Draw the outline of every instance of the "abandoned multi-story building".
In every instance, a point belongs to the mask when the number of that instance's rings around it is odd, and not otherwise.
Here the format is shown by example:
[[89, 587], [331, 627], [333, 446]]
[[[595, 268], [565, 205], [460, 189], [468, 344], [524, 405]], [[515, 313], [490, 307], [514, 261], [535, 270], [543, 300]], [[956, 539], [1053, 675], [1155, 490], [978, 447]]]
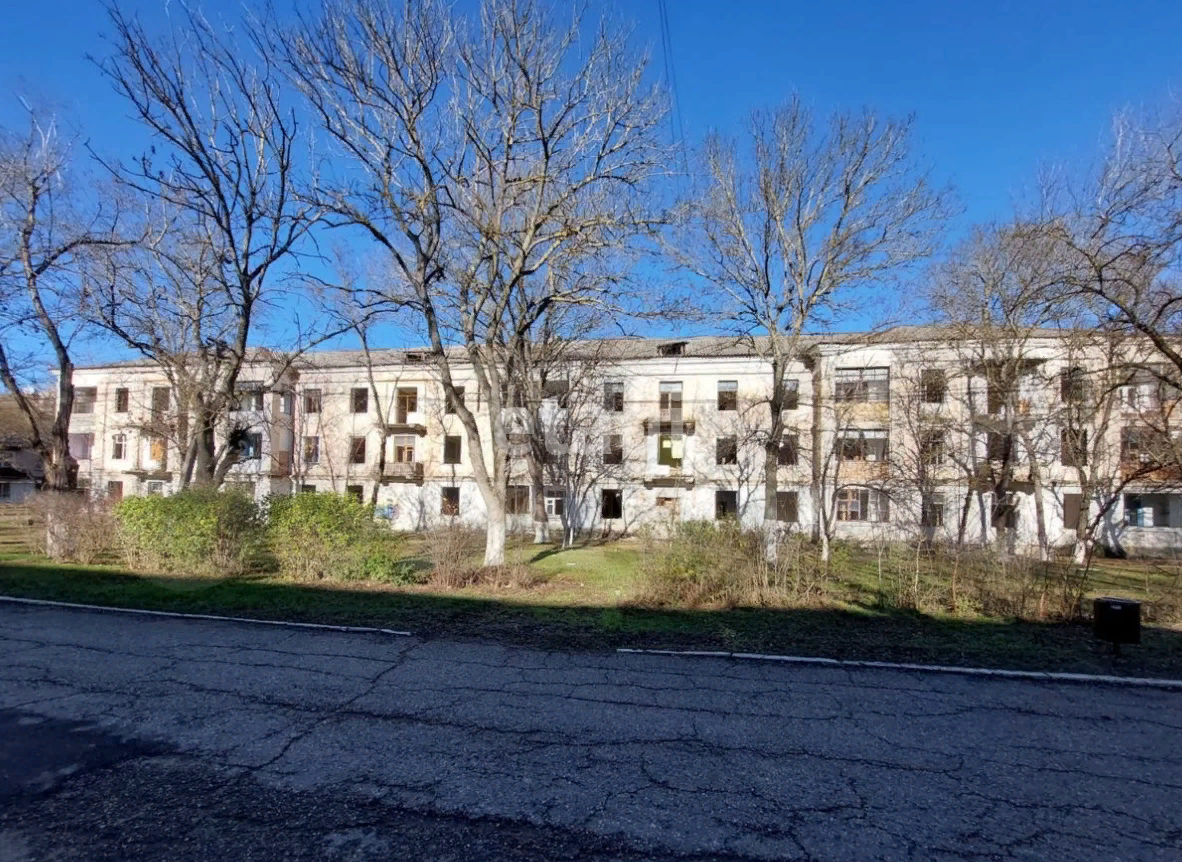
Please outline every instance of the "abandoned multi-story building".
[[[944, 327], [914, 326], [879, 333], [800, 337], [788, 375], [783, 435], [777, 456], [776, 514], [783, 528], [872, 541], [917, 537], [975, 542], [1005, 540], [1017, 546], [1063, 546], [1085, 528], [1104, 546], [1136, 554], [1182, 547], [1182, 489], [1170, 421], [1175, 398], [1148, 360], [1137, 364], [1128, 344], [1050, 331], [976, 337]], [[771, 372], [758, 339], [694, 336], [683, 340], [623, 339], [582, 343], [559, 370], [550, 369], [538, 400], [505, 391], [514, 456], [506, 501], [511, 525], [528, 528], [539, 491], [554, 527], [621, 534], [666, 521], [733, 517], [753, 526], [765, 518], [764, 462]], [[420, 529], [446, 522], [482, 523], [484, 507], [471, 470], [468, 439], [427, 352], [391, 349], [371, 352], [323, 351], [280, 365], [261, 355], [242, 370], [237, 408], [226, 417], [222, 442], [238, 453], [225, 481], [264, 495], [327, 491], [347, 492], [375, 502], [377, 514], [399, 529]], [[98, 495], [169, 493], [179, 485], [174, 394], [159, 368], [144, 360], [78, 369], [71, 446], [82, 482]], [[488, 422], [475, 377], [458, 350], [450, 360], [458, 397]], [[528, 429], [546, 428], [546, 483], [531, 486], [526, 461]]]

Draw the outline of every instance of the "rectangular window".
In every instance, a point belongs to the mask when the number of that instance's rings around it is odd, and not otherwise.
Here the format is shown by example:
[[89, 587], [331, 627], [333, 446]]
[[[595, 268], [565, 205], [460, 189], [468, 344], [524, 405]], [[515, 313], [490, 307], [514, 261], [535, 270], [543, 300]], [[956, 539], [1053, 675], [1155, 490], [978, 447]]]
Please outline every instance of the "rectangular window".
[[461, 463], [462, 455], [462, 448], [461, 437], [458, 435], [445, 435], [444, 442], [443, 460], [445, 464], [456, 465]]
[[120, 433], [112, 436], [112, 460], [120, 461], [126, 459], [126, 434]]
[[738, 492], [733, 490], [716, 490], [715, 495], [715, 519], [732, 519], [738, 517]]
[[151, 403], [152, 418], [158, 421], [163, 419], [170, 409], [170, 401], [171, 393], [169, 387], [154, 387], [152, 390]]
[[623, 412], [624, 406], [624, 383], [621, 381], [609, 381], [604, 383], [604, 408], [605, 412]]
[[986, 444], [986, 454], [987, 460], [1001, 462], [1013, 459], [1015, 455], [1012, 435], [992, 431], [987, 433]]
[[921, 526], [931, 528], [944, 527], [945, 507], [945, 500], [942, 494], [927, 494], [921, 502]]
[[717, 437], [716, 444], [716, 465], [733, 465], [737, 464], [737, 440], [735, 436]]
[[798, 463], [799, 453], [798, 436], [795, 432], [790, 434], [786, 433], [782, 435], [779, 448], [777, 461], [780, 466], [793, 466]]
[[548, 516], [555, 517], [563, 517], [565, 505], [564, 507], [565, 497], [562, 488], [545, 488], [545, 509]]
[[603, 436], [603, 465], [621, 465], [623, 462], [623, 443], [621, 434], [609, 434]]
[[456, 486], [446, 486], [441, 489], [441, 514], [447, 516], [458, 516], [460, 509], [460, 488]]
[[73, 414], [90, 414], [94, 413], [97, 396], [97, 387], [77, 387], [75, 390], [75, 398], [73, 408]]
[[783, 410], [796, 410], [799, 406], [799, 380], [785, 380], [785, 393]]
[[881, 429], [868, 429], [844, 432], [837, 440], [837, 449], [839, 461], [849, 461], [885, 462], [887, 458], [889, 437], [888, 431]]
[[506, 500], [506, 513], [510, 515], [525, 515], [530, 513], [530, 488], [526, 485], [511, 485], [507, 487]]
[[157, 480], [153, 480], [145, 482], [145, 493], [150, 496], [155, 496], [162, 495], [164, 490], [164, 482]]
[[94, 433], [72, 433], [68, 435], [68, 447], [70, 455], [74, 458], [80, 461], [87, 461], [91, 459], [94, 439]]
[[684, 438], [680, 435], [663, 434], [658, 436], [658, 465], [681, 468], [684, 452]]
[[403, 424], [407, 423], [410, 414], [417, 413], [418, 409], [417, 394], [417, 388], [398, 387], [396, 394], [396, 422]]
[[1129, 527], [1154, 528], [1169, 527], [1170, 517], [1170, 495], [1160, 494], [1126, 494], [1124, 498], [1124, 506], [1126, 522]]
[[354, 498], [357, 502], [361, 503], [364, 502], [364, 485], [346, 485], [346, 494]]
[[569, 405], [569, 394], [570, 386], [568, 380], [548, 380], [543, 385], [543, 389], [542, 396], [544, 400], [549, 400], [556, 401], [558, 409], [568, 409]]
[[350, 447], [350, 462], [353, 464], [366, 464], [366, 451], [367, 437], [352, 437]]
[[261, 458], [262, 440], [262, 434], [259, 432], [250, 432], [242, 435], [239, 442], [238, 451], [240, 460], [257, 460]]
[[0, 482], [0, 499], [5, 499], [3, 500], [11, 499], [11, 484], [8, 482]]
[[737, 381], [719, 381], [717, 393], [717, 403], [719, 411], [737, 411]]
[[835, 398], [836, 402], [855, 403], [889, 403], [889, 367], [876, 367], [874, 368], [839, 368], [835, 370]]
[[603, 520], [616, 520], [622, 518], [622, 491], [618, 489], [603, 489], [601, 492], [601, 516]]
[[353, 414], [364, 414], [368, 412], [369, 390], [364, 387], [351, 388], [351, 410]]
[[237, 389], [237, 401], [236, 410], [241, 411], [261, 412], [264, 408], [264, 392], [260, 384], [244, 383]]
[[930, 429], [922, 432], [919, 441], [919, 448], [920, 464], [927, 466], [939, 466], [944, 462], [945, 439], [944, 429]]
[[1061, 464], [1072, 467], [1082, 467], [1087, 465], [1087, 429], [1061, 429]]
[[660, 422], [678, 422], [682, 420], [682, 382], [660, 382], [659, 387]]
[[317, 486], [314, 484], [306, 484], [301, 484], [300, 489], [300, 493], [317, 493]]
[[946, 399], [947, 388], [945, 371], [942, 369], [930, 368], [922, 370], [920, 384], [922, 402], [928, 404], [943, 404]]
[[790, 523], [797, 523], [798, 519], [798, 501], [797, 492], [793, 491], [779, 491], [776, 493], [777, 515], [777, 520], [781, 522]]
[[885, 522], [889, 520], [889, 501], [885, 494], [871, 489], [863, 488], [842, 488], [837, 495], [837, 521], [846, 521]]
[[306, 465], [314, 465], [319, 463], [320, 457], [320, 440], [319, 436], [305, 436], [303, 442], [303, 460]]
[[294, 411], [295, 394], [290, 390], [282, 392], [281, 403], [281, 411], [283, 415], [292, 415]]
[[1077, 366], [1064, 369], [1060, 372], [1060, 394], [1062, 402], [1066, 404], [1080, 404], [1085, 400], [1087, 395], [1086, 386], [1087, 382], [1086, 373], [1083, 368]]
[[167, 456], [167, 449], [166, 440], [161, 437], [153, 437], [149, 442], [149, 458], [151, 461], [158, 462], [162, 469], [166, 464]]
[[118, 480], [107, 481], [107, 498], [114, 502], [118, 502], [122, 500], [123, 496], [123, 482]]
[[464, 405], [465, 387], [461, 386], [453, 386], [454, 394], [445, 389], [445, 413], [454, 415], [457, 411], [457, 405]]
[[1063, 496], [1063, 511], [1064, 529], [1076, 530], [1082, 506], [1082, 495], [1078, 494], [1065, 493]]
[[129, 389], [125, 388], [117, 388], [115, 391], [115, 413], [125, 413], [129, 412]]
[[318, 389], [305, 389], [303, 395], [303, 409], [306, 414], [320, 414], [322, 407], [322, 390]]
[[416, 437], [413, 435], [397, 435], [393, 437], [394, 453], [394, 459], [396, 463], [414, 463], [416, 459], [415, 456]]

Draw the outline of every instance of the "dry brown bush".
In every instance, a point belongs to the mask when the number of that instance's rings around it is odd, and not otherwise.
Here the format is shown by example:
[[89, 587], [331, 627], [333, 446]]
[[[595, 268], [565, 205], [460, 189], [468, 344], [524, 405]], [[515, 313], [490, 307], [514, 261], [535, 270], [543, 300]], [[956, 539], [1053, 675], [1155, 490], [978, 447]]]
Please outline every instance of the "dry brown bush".
[[448, 525], [429, 531], [425, 537], [428, 557], [432, 566], [428, 581], [431, 585], [444, 588], [460, 588], [477, 582], [479, 578], [477, 573], [483, 549], [484, 535], [479, 530], [458, 525]]
[[31, 497], [27, 503], [33, 520], [29, 540], [34, 551], [50, 557], [55, 560], [91, 564], [121, 560], [118, 542], [118, 526], [111, 503], [105, 499], [93, 499], [82, 493], [40, 492]]

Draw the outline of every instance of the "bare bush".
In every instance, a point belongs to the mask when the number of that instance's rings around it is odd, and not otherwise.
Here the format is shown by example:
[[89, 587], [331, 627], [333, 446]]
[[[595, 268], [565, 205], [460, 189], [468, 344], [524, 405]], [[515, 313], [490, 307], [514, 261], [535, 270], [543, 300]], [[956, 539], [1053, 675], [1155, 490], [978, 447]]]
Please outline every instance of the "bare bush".
[[67, 561], [85, 564], [114, 561], [119, 558], [117, 522], [111, 505], [106, 500], [89, 498], [84, 494], [45, 492], [34, 495], [27, 503], [33, 520], [30, 536], [30, 545], [35, 552], [48, 556], [57, 561]]
[[484, 538], [479, 530], [458, 525], [447, 525], [426, 533], [428, 556], [432, 566], [429, 582], [432, 586], [447, 588], [457, 588], [470, 585], [478, 579], [477, 574], [484, 545]]

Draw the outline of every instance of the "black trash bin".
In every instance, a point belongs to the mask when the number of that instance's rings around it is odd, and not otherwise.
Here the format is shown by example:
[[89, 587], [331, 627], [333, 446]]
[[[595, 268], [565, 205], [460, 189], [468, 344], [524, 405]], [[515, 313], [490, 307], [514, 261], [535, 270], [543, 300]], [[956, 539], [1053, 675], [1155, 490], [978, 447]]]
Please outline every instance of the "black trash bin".
[[1111, 597], [1102, 597], [1094, 600], [1094, 633], [1097, 638], [1115, 644], [1141, 644], [1141, 603], [1133, 600]]

